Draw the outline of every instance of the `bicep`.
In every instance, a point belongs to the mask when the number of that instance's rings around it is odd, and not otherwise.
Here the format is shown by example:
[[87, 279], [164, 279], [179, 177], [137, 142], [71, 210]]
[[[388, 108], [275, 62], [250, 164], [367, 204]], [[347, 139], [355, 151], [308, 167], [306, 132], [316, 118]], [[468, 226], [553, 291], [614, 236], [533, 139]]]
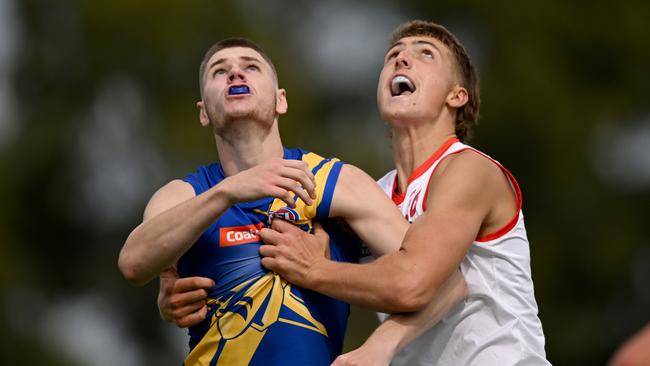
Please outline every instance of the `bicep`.
[[387, 253], [398, 251], [405, 233], [409, 225], [394, 204], [380, 188], [373, 179], [360, 169], [347, 164], [342, 167], [332, 200], [330, 212], [330, 217], [342, 217], [361, 239], [366, 243], [375, 256], [380, 256]]
[[[420, 217], [413, 222], [406, 235], [402, 249], [416, 273], [420, 273], [423, 281], [419, 286], [431, 286], [436, 289], [459, 265], [468, 251], [471, 244], [476, 238], [483, 222], [488, 214], [492, 200], [490, 191], [485, 189], [486, 183], [486, 175], [470, 161], [469, 163], [459, 160], [448, 166], [433, 177], [428, 188], [427, 209]], [[427, 283], [432, 280], [436, 283]]]
[[190, 184], [178, 179], [176, 179], [163, 186], [152, 196], [145, 209], [143, 217], [143, 222], [148, 220], [196, 196], [193, 188]]

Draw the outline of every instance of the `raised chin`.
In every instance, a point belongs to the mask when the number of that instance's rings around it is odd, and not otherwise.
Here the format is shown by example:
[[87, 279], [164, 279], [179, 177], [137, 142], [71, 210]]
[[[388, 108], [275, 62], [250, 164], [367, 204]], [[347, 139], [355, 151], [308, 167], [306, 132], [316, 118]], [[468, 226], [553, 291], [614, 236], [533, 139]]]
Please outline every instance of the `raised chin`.
[[382, 109], [382, 116], [386, 119], [399, 119], [408, 118], [413, 115], [418, 104], [415, 98], [403, 98], [399, 99], [395, 98], [390, 98], [392, 99], [386, 102]]

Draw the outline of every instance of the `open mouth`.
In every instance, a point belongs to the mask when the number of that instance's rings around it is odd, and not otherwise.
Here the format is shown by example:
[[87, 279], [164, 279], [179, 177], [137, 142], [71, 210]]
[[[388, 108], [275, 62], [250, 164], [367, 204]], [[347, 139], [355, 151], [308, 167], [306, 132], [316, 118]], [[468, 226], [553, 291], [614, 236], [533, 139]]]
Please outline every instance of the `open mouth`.
[[238, 95], [249, 94], [250, 90], [248, 86], [246, 85], [239, 85], [237, 86], [231, 86], [228, 90], [228, 95]]
[[391, 84], [391, 96], [409, 95], [415, 91], [416, 89], [410, 79], [405, 76], [401, 75], [397, 75], [392, 79]]

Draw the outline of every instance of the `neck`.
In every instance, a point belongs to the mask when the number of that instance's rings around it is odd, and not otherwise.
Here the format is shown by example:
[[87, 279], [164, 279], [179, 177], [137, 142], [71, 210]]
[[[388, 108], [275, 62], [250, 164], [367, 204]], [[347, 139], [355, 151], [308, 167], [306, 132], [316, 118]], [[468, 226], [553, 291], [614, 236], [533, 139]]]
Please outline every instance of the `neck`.
[[416, 169], [420, 166], [444, 144], [450, 138], [455, 137], [455, 133], [453, 127], [442, 128], [442, 126], [422, 123], [420, 124], [409, 124], [408, 126], [392, 127], [392, 143], [394, 159], [396, 167], [398, 179], [398, 193], [405, 192], [408, 183], [408, 180]]
[[273, 124], [265, 129], [260, 124], [253, 121], [238, 121], [225, 131], [215, 132], [215, 139], [220, 161], [226, 176], [231, 176], [248, 169], [261, 164], [273, 158], [282, 158], [284, 154], [277, 121], [276, 119]]

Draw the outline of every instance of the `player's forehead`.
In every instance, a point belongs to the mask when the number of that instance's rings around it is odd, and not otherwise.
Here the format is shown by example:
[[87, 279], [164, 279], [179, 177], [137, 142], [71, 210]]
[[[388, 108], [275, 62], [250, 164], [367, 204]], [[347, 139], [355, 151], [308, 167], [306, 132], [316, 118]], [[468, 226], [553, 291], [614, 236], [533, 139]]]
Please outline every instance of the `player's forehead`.
[[251, 48], [239, 46], [234, 47], [230, 47], [219, 50], [212, 55], [208, 61], [209, 68], [213, 67], [214, 65], [228, 62], [243, 61], [250, 61], [259, 63], [270, 69], [270, 67], [263, 56], [258, 52]]
[[391, 45], [388, 49], [386, 53], [388, 53], [396, 49], [401, 49], [415, 47], [429, 47], [437, 51], [442, 54], [448, 54], [450, 51], [446, 45], [436, 38], [431, 36], [419, 35], [421, 36], [409, 36], [401, 38]]

